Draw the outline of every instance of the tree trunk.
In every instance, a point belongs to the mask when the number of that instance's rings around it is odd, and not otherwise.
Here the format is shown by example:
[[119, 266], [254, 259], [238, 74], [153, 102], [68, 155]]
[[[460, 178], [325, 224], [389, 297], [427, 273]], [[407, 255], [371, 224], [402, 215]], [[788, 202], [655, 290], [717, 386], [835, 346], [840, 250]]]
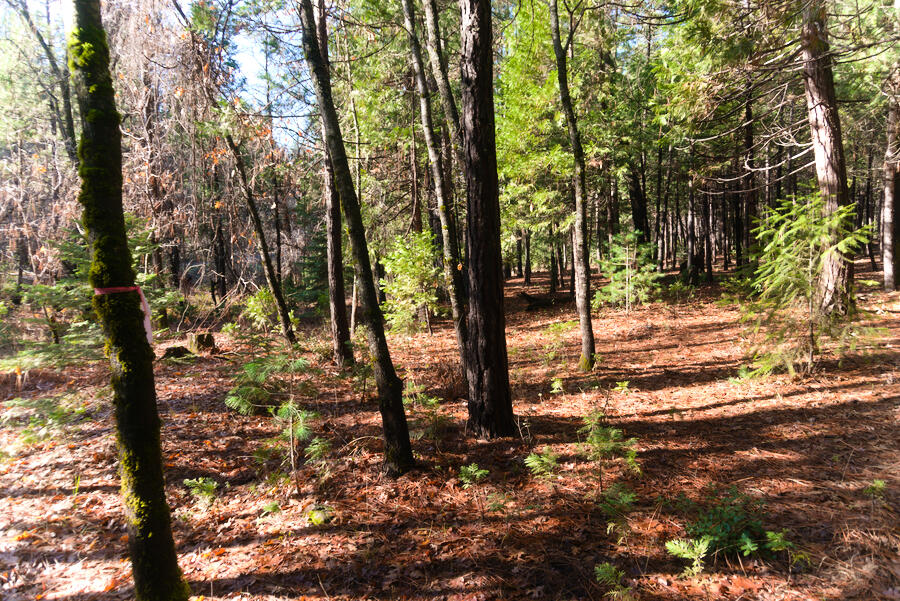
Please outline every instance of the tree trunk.
[[414, 465], [405, 412], [402, 402], [402, 383], [396, 374], [389, 352], [384, 331], [383, 317], [378, 302], [361, 213], [343, 142], [338, 116], [333, 102], [329, 72], [318, 48], [313, 8], [310, 0], [301, 0], [300, 13], [303, 29], [303, 47], [323, 121], [328, 148], [331, 155], [336, 185], [347, 222], [360, 290], [360, 309], [362, 321], [368, 328], [368, 346], [374, 361], [374, 373], [383, 425], [385, 452], [384, 466], [387, 473], [395, 475], [405, 472]]
[[455, 157], [462, 169], [465, 163], [459, 114], [449, 81], [446, 61], [443, 55], [439, 26], [439, 20], [436, 0], [423, 0], [426, 31], [426, 46], [433, 76], [438, 89], [447, 127], [449, 131]]
[[642, 177], [635, 166], [631, 165], [628, 172], [629, 196], [631, 203], [632, 215], [634, 226], [638, 234], [638, 243], [642, 244], [647, 242], [650, 234], [645, 191], [642, 185]]
[[882, 242], [883, 278], [885, 290], [892, 291], [896, 289], [896, 278], [900, 261], [900, 222], [897, 218], [896, 201], [896, 195], [900, 178], [900, 111], [900, 99], [895, 95], [890, 95], [887, 122], [887, 142], [883, 170], [883, 182], [884, 194], [881, 212], [882, 234]]
[[[849, 203], [845, 160], [832, 69], [832, 60], [827, 39], [825, 2], [814, 0], [805, 10], [801, 38], [801, 51], [808, 117], [815, 157], [816, 171], [820, 191], [825, 204], [825, 210], [830, 213]], [[824, 314], [846, 314], [854, 309], [852, 290], [852, 258], [836, 252], [828, 255], [818, 284], [817, 305], [819, 311]]]
[[566, 48], [571, 42], [572, 30], [567, 38], [566, 47], [562, 43], [561, 39], [557, 0], [550, 0], [550, 10], [551, 26], [561, 105], [566, 118], [574, 168], [573, 178], [575, 202], [575, 214], [573, 244], [573, 276], [575, 292], [576, 308], [579, 318], [582, 346], [578, 367], [584, 371], [590, 371], [593, 367], [595, 351], [595, 343], [591, 320], [589, 255], [587, 229], [587, 206], [585, 176], [585, 160], [580, 134], [568, 84]]
[[79, 199], [84, 209], [83, 222], [88, 234], [92, 258], [89, 280], [95, 291], [93, 305], [104, 330], [110, 362], [122, 491], [135, 587], [134, 597], [140, 601], [187, 601], [190, 592], [178, 566], [165, 490], [160, 440], [160, 419], [158, 414], [153, 371], [153, 352], [144, 331], [144, 319], [127, 242], [122, 201], [122, 176], [120, 119], [115, 107], [114, 94], [109, 68], [109, 53], [98, 0], [75, 0], [74, 5], [74, 23], [68, 39], [75, 88], [82, 118], [82, 136], [79, 152], [79, 172], [82, 181]]
[[[334, 171], [324, 132], [326, 128], [322, 125], [324, 150], [323, 183], [326, 223], [326, 255], [329, 298], [329, 312], [334, 361], [339, 366], [349, 366], [354, 364], [354, 358], [346, 306], [340, 203], [334, 180]], [[326, 67], [330, 72], [330, 63], [328, 51], [327, 25], [324, 0], [319, 0], [318, 5], [317, 37], [320, 53]]]
[[523, 233], [524, 241], [525, 264], [524, 265], [524, 286], [531, 286], [532, 265], [531, 264], [531, 236], [529, 231], [525, 230]]
[[459, 0], [461, 12], [461, 68], [462, 110], [461, 129], [467, 190], [467, 228], [469, 300], [467, 355], [469, 423], [477, 436], [489, 438], [514, 435], [516, 431], [512, 407], [506, 343], [500, 235], [500, 216], [493, 95], [493, 56], [491, 10], [490, 0]]
[[443, 270], [450, 287], [451, 308], [463, 375], [466, 375], [465, 364], [467, 332], [461, 268], [456, 241], [455, 225], [450, 212], [450, 205], [452, 198], [449, 191], [438, 140], [435, 135], [431, 107], [420, 44], [415, 28], [416, 18], [412, 0], [402, 0], [405, 26], [407, 30], [419, 99], [420, 118], [428, 153], [440, 221], [443, 253]]
[[256, 204], [251, 183], [247, 175], [243, 157], [231, 134], [227, 132], [225, 139], [233, 155], [247, 206], [258, 241], [260, 254], [263, 261], [264, 274], [269, 288], [275, 301], [280, 323], [282, 334], [289, 344], [294, 344], [296, 340], [291, 322], [289, 313], [276, 272], [274, 268], [261, 219]]

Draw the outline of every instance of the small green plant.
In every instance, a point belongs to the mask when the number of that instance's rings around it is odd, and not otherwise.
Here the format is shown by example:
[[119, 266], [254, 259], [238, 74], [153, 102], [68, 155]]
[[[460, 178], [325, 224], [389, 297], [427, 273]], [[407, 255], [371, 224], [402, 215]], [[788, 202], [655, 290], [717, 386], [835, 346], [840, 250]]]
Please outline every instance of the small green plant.
[[[691, 538], [686, 542], [694, 544], [686, 546], [678, 545], [679, 549], [704, 549], [704, 553], [699, 559], [702, 570], [702, 561], [706, 556], [733, 555], [751, 556], [766, 553], [776, 553], [792, 549], [793, 545], [787, 538], [787, 532], [783, 530], [778, 532], [766, 531], [762, 524], [763, 504], [732, 487], [724, 491], [713, 488], [707, 493], [703, 502], [699, 504], [684, 500], [682, 504], [685, 510], [697, 516], [686, 525], [686, 530]], [[677, 555], [686, 559], [696, 559], [685, 555]]]
[[559, 455], [555, 453], [549, 447], [545, 447], [541, 453], [531, 453], [525, 458], [524, 462], [534, 476], [543, 479], [551, 479], [555, 477], [555, 473], [558, 468], [558, 463]]
[[244, 308], [241, 315], [250, 322], [253, 327], [264, 332], [268, 332], [270, 328], [274, 326], [276, 322], [277, 308], [274, 296], [268, 287], [261, 287], [253, 294], [247, 297], [244, 301]]
[[600, 462], [611, 459], [622, 459], [628, 469], [636, 474], [641, 474], [641, 468], [637, 461], [636, 438], [625, 439], [622, 430], [608, 425], [605, 414], [601, 411], [594, 410], [583, 418], [584, 425], [579, 431], [585, 438], [583, 445], [586, 454], [590, 460]]
[[[244, 415], [263, 414], [278, 406], [280, 398], [289, 397], [295, 392], [300, 392], [299, 385], [295, 385], [293, 376], [312, 371], [308, 362], [302, 358], [297, 358], [284, 354], [276, 354], [255, 359], [243, 365], [242, 370], [235, 380], [236, 386], [231, 389], [225, 399], [226, 406]], [[292, 377], [275, 379], [273, 375], [287, 375]], [[307, 394], [315, 391], [305, 390]]]
[[754, 231], [760, 250], [755, 258], [758, 265], [752, 280], [754, 297], [743, 305], [743, 321], [751, 323], [756, 345], [752, 350], [757, 373], [766, 374], [782, 368], [793, 376], [799, 364], [807, 374], [814, 368], [824, 339], [836, 340], [839, 351], [856, 348], [859, 338], [868, 331], [853, 324], [859, 315], [852, 310], [841, 316], [837, 312], [823, 313], [819, 306], [820, 286], [827, 260], [836, 255], [850, 256], [865, 243], [871, 233], [870, 226], [852, 230], [854, 205], [843, 206], [833, 211], [826, 209], [824, 200], [818, 195], [790, 198], [782, 201], [780, 205], [766, 214]]
[[459, 471], [459, 479], [464, 489], [468, 489], [479, 482], [483, 480], [488, 476], [489, 472], [488, 470], [479, 468], [476, 462], [466, 466], [462, 466]]
[[494, 512], [505, 512], [507, 504], [510, 502], [510, 497], [503, 493], [494, 493], [489, 496], [487, 500], [488, 501], [487, 510]]
[[324, 525], [334, 520], [334, 511], [329, 505], [315, 505], [307, 514], [307, 518], [310, 524], [317, 526]]
[[410, 417], [415, 420], [414, 429], [411, 434], [416, 438], [427, 438], [437, 443], [451, 424], [451, 419], [441, 411], [441, 399], [424, 393], [421, 388], [408, 382], [404, 402], [410, 409]]
[[628, 311], [637, 305], [646, 303], [658, 290], [661, 274], [657, 272], [653, 256], [652, 246], [648, 244], [639, 244], [637, 232], [628, 232], [615, 235], [606, 257], [601, 262], [601, 272], [609, 277], [609, 283], [597, 291], [592, 301], [592, 307], [596, 312], [604, 303], [623, 307]]
[[631, 588], [623, 584], [625, 573], [608, 562], [595, 565], [595, 578], [600, 585], [609, 589], [604, 595], [604, 597], [620, 601], [630, 601], [633, 597]]
[[564, 392], [562, 380], [560, 377], [554, 377], [551, 382], [550, 390], [551, 394], [560, 394]]
[[276, 501], [272, 501], [263, 506], [261, 513], [261, 516], [263, 516], [280, 513], [281, 511], [280, 505]]
[[208, 506], [214, 502], [218, 485], [216, 481], [207, 477], [200, 477], [195, 479], [185, 479], [183, 482], [188, 489], [190, 495], [203, 505]]
[[704, 560], [710, 552], [711, 545], [712, 541], [710, 537], [703, 537], [699, 539], [675, 539], [667, 541], [665, 545], [667, 552], [676, 557], [690, 561], [692, 563], [684, 571], [685, 576], [694, 576], [702, 572], [705, 566]]
[[617, 533], [618, 539], [617, 544], [622, 544], [631, 531], [628, 522], [628, 515], [633, 509], [634, 502], [637, 500], [637, 496], [627, 485], [620, 483], [615, 483], [600, 495], [597, 505], [607, 518], [607, 534]]
[[863, 493], [865, 494], [874, 500], [879, 499], [883, 499], [886, 491], [886, 481], [879, 479], [874, 479], [871, 484], [863, 489]]
[[696, 292], [696, 287], [681, 280], [677, 280], [667, 286], [666, 291], [666, 296], [672, 301], [678, 303], [685, 302], [693, 298]]
[[305, 449], [304, 452], [308, 462], [318, 462], [323, 460], [331, 451], [332, 447], [330, 442], [326, 439], [319, 437], [315, 437]]

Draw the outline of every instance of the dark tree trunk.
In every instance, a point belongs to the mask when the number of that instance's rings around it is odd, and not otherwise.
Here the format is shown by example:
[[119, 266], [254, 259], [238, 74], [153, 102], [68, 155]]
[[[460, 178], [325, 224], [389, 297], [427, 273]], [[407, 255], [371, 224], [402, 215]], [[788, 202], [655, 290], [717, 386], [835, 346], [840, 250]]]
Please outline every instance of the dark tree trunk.
[[747, 171], [744, 181], [745, 191], [744, 236], [744, 246], [747, 250], [748, 256], [755, 243], [752, 232], [754, 219], [758, 216], [758, 192], [756, 188], [756, 175], [754, 171], [755, 164], [754, 153], [754, 138], [752, 102], [753, 102], [752, 92], [748, 83], [745, 99], [744, 151]]
[[687, 250], [687, 275], [689, 283], [696, 285], [698, 281], [698, 271], [699, 267], [697, 263], [696, 225], [695, 222], [696, 215], [694, 181], [692, 175], [689, 175], [689, 193], [686, 222]]
[[705, 193], [702, 207], [703, 213], [702, 217], [703, 219], [702, 229], [704, 241], [704, 257], [705, 279], [710, 284], [713, 280], [713, 240], [711, 210], [711, 194]]
[[433, 120], [420, 43], [415, 28], [416, 18], [412, 0], [402, 0], [405, 26], [407, 30], [419, 99], [420, 116], [428, 153], [441, 227], [440, 226], [443, 254], [443, 270], [450, 287], [451, 309], [463, 375], [467, 375], [465, 366], [467, 331], [465, 308], [463, 297], [462, 272], [456, 242], [455, 224], [450, 209], [452, 198], [450, 193], [438, 140], [435, 134]]
[[144, 318], [127, 241], [122, 200], [122, 176], [120, 119], [115, 107], [114, 94], [109, 68], [109, 54], [98, 0], [76, 0], [74, 29], [69, 33], [69, 50], [74, 70], [73, 76], [82, 118], [82, 137], [79, 149], [79, 172], [82, 181], [79, 199], [84, 209], [83, 222], [88, 234], [92, 259], [89, 280], [95, 291], [93, 305], [104, 330], [110, 362], [122, 491], [135, 587], [134, 597], [141, 601], [187, 601], [190, 592], [178, 566], [165, 490], [160, 441], [160, 420], [157, 409], [153, 369], [154, 355], [144, 331]]
[[402, 383], [396, 374], [389, 352], [384, 331], [383, 317], [379, 306], [374, 278], [371, 267], [362, 216], [344, 146], [338, 116], [333, 102], [329, 71], [318, 47], [314, 14], [311, 0], [301, 0], [300, 13], [303, 29], [303, 46], [320, 110], [322, 114], [325, 133], [335, 175], [335, 181], [347, 223], [359, 283], [361, 319], [368, 329], [368, 346], [374, 361], [374, 373], [383, 425], [385, 449], [385, 470], [392, 475], [403, 473], [414, 465], [405, 412], [402, 402]]
[[469, 299], [467, 355], [469, 423], [477, 436], [489, 438], [514, 435], [516, 431], [513, 415], [506, 344], [500, 235], [500, 215], [493, 96], [493, 50], [490, 0], [459, 0], [461, 12], [461, 67], [462, 111], [461, 128], [467, 189], [467, 228]]
[[647, 210], [647, 204], [645, 191], [642, 185], [642, 176], [638, 171], [636, 166], [630, 165], [628, 175], [629, 195], [634, 226], [638, 233], [638, 242], [643, 244], [647, 242], [650, 233]]
[[[806, 7], [801, 35], [801, 51], [806, 101], [815, 159], [817, 179], [826, 210], [830, 213], [850, 203], [847, 187], [847, 177], [841, 130], [832, 69], [832, 59], [827, 39], [826, 18], [826, 4], [820, 0], [814, 0]], [[819, 311], [825, 314], [846, 314], [854, 309], [852, 289], [852, 258], [840, 253], [828, 253], [819, 283], [817, 303]]]
[[[349, 366], [354, 364], [354, 358], [346, 302], [342, 240], [340, 201], [335, 184], [334, 171], [323, 124], [323, 188], [326, 222], [326, 266], [328, 282], [330, 326], [334, 361], [339, 366]], [[324, 0], [318, 0], [317, 40], [322, 59], [330, 73], [326, 12]]]
[[580, 134], [568, 84], [566, 49], [571, 39], [571, 30], [564, 47], [561, 38], [557, 0], [550, 0], [551, 26], [561, 105], [565, 114], [574, 167], [573, 175], [575, 208], [574, 232], [572, 237], [573, 245], [573, 261], [572, 286], [579, 318], [582, 347], [579, 368], [584, 371], [591, 371], [594, 362], [595, 344], [591, 319], [588, 235], [587, 205], [585, 175], [585, 160]]
[[549, 231], [550, 261], [550, 269], [549, 290], [550, 294], [556, 293], [559, 285], [558, 273], [556, 255], [556, 245], [554, 239], [555, 238], [553, 225], [551, 223]]
[[516, 271], [518, 277], [523, 277], [523, 243], [521, 234], [516, 237]]

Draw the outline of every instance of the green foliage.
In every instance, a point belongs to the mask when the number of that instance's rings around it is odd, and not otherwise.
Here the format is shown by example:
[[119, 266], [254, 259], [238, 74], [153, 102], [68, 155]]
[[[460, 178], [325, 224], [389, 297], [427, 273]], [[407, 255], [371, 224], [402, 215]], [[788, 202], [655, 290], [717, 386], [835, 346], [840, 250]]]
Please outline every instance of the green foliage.
[[241, 315], [248, 320], [254, 328], [266, 332], [271, 328], [275, 326], [277, 322], [277, 308], [274, 296], [268, 287], [261, 287], [254, 294], [247, 296], [244, 300], [244, 308]]
[[686, 571], [692, 575], [702, 571], [705, 558], [710, 555], [715, 556], [725, 554], [749, 556], [763, 553], [775, 553], [792, 549], [794, 545], [787, 540], [787, 531], [766, 531], [762, 524], [764, 505], [733, 487], [721, 492], [714, 488], [710, 490], [701, 504], [684, 501], [685, 510], [696, 515], [685, 527], [691, 538], [687, 540], [669, 541], [666, 546], [671, 554], [694, 562]]
[[0, 427], [15, 426], [21, 428], [16, 441], [26, 445], [61, 436], [70, 426], [84, 417], [88, 410], [87, 404], [77, 395], [67, 395], [27, 398], [15, 398], [5, 402], [3, 411], [0, 415]]
[[381, 282], [388, 299], [383, 305], [385, 317], [393, 330], [412, 331], [417, 327], [417, 313], [423, 307], [433, 312], [438, 308], [437, 288], [442, 279], [440, 265], [432, 234], [428, 232], [413, 233], [396, 241], [393, 249], [383, 260], [387, 278]]
[[665, 543], [666, 550], [673, 556], [690, 561], [691, 565], [685, 568], [684, 575], [689, 576], [694, 576], [702, 572], [705, 566], [704, 560], [710, 552], [711, 540], [708, 536], [698, 539], [676, 539], [670, 540]]
[[272, 376], [278, 374], [298, 374], [310, 372], [309, 362], [302, 358], [297, 358], [284, 354], [277, 354], [258, 358], [243, 365], [242, 370], [235, 380], [236, 386], [231, 389], [225, 399], [226, 406], [244, 415], [249, 415], [262, 413], [272, 408], [278, 404], [276, 398], [280, 396], [284, 388], [284, 382], [274, 382]]
[[280, 505], [276, 501], [272, 501], [263, 506], [261, 514], [263, 516], [280, 513], [281, 511]]
[[451, 418], [441, 412], [441, 399], [424, 393], [420, 388], [410, 381], [405, 392], [403, 401], [409, 408], [410, 416], [414, 421], [413, 429], [411, 433], [413, 437], [418, 438], [426, 437], [436, 442], [449, 427], [451, 423]]
[[681, 280], [677, 280], [666, 287], [666, 295], [670, 301], [678, 303], [685, 302], [693, 298], [696, 292], [696, 287]]
[[623, 584], [625, 573], [608, 562], [604, 562], [596, 565], [594, 571], [596, 580], [601, 586], [605, 586], [609, 589], [604, 595], [604, 597], [620, 601], [630, 601], [633, 597], [631, 589]]
[[317, 436], [310, 441], [304, 451], [306, 457], [308, 462], [317, 462], [322, 460], [331, 452], [332, 446], [328, 440]]
[[489, 473], [488, 470], [479, 468], [476, 462], [466, 466], [462, 466], [459, 471], [459, 479], [464, 489], [467, 489], [481, 481], [487, 477]]
[[886, 482], [881, 479], [874, 479], [871, 484], [863, 489], [863, 493], [872, 498], [873, 499], [883, 499], [886, 491]]
[[625, 439], [622, 430], [607, 425], [605, 414], [601, 411], [596, 410], [591, 412], [583, 418], [584, 425], [579, 431], [585, 438], [583, 445], [589, 459], [598, 462], [610, 459], [621, 458], [629, 470], [637, 474], [642, 472], [636, 459], [637, 453], [635, 446], [637, 442], [636, 438]]
[[208, 506], [214, 502], [218, 485], [216, 481], [207, 477], [201, 477], [194, 479], [186, 479], [182, 482], [187, 487], [189, 492], [197, 501], [203, 505]]
[[326, 505], [315, 505], [307, 514], [307, 518], [312, 525], [317, 526], [324, 525], [334, 520], [334, 510], [330, 507]]
[[562, 380], [560, 377], [554, 377], [551, 381], [550, 392], [553, 394], [559, 394], [564, 392]]
[[545, 447], [541, 453], [531, 453], [525, 458], [524, 462], [534, 476], [543, 479], [551, 479], [555, 477], [555, 473], [558, 468], [559, 455], [553, 452], [549, 447]]
[[823, 337], [837, 341], [841, 349], [853, 349], [862, 330], [852, 325], [856, 315], [821, 314], [817, 301], [819, 281], [828, 258], [837, 254], [850, 256], [865, 243], [870, 233], [869, 227], [852, 230], [854, 206], [844, 206], [831, 213], [826, 212], [825, 204], [819, 195], [785, 199], [764, 217], [754, 232], [759, 242], [758, 265], [752, 283], [756, 297], [744, 304], [743, 320], [753, 323], [753, 333], [761, 336], [761, 341], [753, 351], [758, 373], [769, 373], [783, 367], [790, 374], [795, 373], [797, 364], [803, 364], [805, 372], [813, 369]]
[[609, 278], [609, 283], [596, 292], [592, 302], [592, 308], [597, 311], [604, 304], [623, 306], [629, 311], [635, 305], [646, 303], [658, 290], [661, 274], [657, 272], [653, 257], [652, 245], [638, 243], [637, 233], [631, 232], [617, 234], [614, 238], [609, 251], [601, 262], [601, 272]]

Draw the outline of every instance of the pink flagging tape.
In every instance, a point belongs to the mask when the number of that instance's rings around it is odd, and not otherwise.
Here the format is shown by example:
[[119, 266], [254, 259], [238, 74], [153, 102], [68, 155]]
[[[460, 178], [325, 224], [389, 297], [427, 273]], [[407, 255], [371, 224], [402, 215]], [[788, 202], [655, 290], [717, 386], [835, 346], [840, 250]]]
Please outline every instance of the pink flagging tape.
[[138, 292], [141, 302], [142, 309], [144, 316], [143, 324], [148, 343], [152, 346], [153, 342], [152, 329], [150, 315], [150, 308], [140, 286], [122, 286], [116, 287], [94, 288], [94, 295], [101, 295], [128, 292]]

